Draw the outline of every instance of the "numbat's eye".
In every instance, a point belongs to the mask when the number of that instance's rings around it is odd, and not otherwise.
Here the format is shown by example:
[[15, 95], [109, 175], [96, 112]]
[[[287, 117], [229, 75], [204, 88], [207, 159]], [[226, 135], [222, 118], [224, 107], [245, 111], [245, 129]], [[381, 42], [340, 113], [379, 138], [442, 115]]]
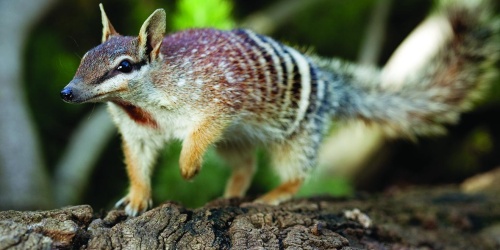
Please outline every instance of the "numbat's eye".
[[123, 73], [128, 73], [132, 71], [132, 64], [127, 60], [123, 60], [123, 62], [122, 60], [116, 69], [117, 70]]

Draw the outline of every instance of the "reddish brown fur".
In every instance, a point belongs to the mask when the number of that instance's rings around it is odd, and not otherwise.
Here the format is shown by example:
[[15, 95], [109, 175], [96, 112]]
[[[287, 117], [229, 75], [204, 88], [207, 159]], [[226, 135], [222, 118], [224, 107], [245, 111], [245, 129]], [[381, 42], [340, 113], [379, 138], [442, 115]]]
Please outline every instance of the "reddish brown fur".
[[155, 119], [149, 113], [138, 107], [130, 104], [126, 102], [119, 101], [115, 101], [114, 103], [121, 107], [128, 115], [129, 117], [137, 123], [141, 125], [146, 126], [153, 128], [158, 128], [158, 125]]

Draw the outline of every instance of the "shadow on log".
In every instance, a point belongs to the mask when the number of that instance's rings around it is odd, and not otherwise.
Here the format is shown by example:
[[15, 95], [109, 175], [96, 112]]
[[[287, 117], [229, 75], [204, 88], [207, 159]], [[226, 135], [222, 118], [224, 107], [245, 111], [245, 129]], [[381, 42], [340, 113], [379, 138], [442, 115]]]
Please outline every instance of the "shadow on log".
[[500, 249], [500, 194], [496, 192], [473, 194], [462, 194], [457, 187], [440, 187], [436, 188], [415, 188], [404, 190], [394, 190], [384, 194], [348, 199], [339, 199], [328, 197], [297, 199], [275, 207], [245, 203], [241, 200], [216, 200], [199, 209], [190, 210], [174, 203], [165, 203], [138, 217], [128, 219], [122, 210], [111, 210], [103, 219], [96, 216], [90, 206], [84, 205], [48, 211], [25, 212], [13, 211], [0, 212], [0, 249], [110, 249], [114, 248], [137, 249], [334, 249]]

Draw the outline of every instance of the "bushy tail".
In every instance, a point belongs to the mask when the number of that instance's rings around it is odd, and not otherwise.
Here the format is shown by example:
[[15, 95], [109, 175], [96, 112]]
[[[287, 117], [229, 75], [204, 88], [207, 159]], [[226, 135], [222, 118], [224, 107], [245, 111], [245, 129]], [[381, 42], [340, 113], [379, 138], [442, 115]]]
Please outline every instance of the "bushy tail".
[[444, 132], [443, 124], [456, 123], [460, 113], [470, 108], [471, 103], [491, 80], [496, 71], [495, 65], [500, 53], [500, 46], [498, 38], [499, 24], [494, 18], [488, 1], [476, 0], [443, 0], [438, 2], [437, 10], [417, 28], [396, 51], [383, 70], [365, 69], [335, 61], [315, 60], [331, 80], [332, 112], [337, 119], [360, 119], [369, 123], [380, 124], [386, 131], [399, 136], [404, 135], [411, 137], [418, 134], [435, 134]]

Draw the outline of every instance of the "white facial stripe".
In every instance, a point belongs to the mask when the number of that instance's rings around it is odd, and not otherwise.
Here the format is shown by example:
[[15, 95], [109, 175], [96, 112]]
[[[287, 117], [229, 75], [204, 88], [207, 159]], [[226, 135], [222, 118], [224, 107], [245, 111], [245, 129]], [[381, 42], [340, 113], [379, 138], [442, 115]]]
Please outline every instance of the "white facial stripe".
[[113, 62], [111, 65], [115, 65], [111, 68], [116, 68], [122, 61], [126, 59], [130, 61], [131, 63], [134, 62], [133, 58], [127, 55], [124, 55], [117, 57]]
[[97, 90], [95, 94], [100, 96], [104, 95], [119, 91], [127, 90], [131, 81], [135, 79], [141, 79], [145, 73], [149, 71], [149, 65], [143, 65], [139, 70], [128, 73], [121, 73], [100, 83], [93, 89]]

